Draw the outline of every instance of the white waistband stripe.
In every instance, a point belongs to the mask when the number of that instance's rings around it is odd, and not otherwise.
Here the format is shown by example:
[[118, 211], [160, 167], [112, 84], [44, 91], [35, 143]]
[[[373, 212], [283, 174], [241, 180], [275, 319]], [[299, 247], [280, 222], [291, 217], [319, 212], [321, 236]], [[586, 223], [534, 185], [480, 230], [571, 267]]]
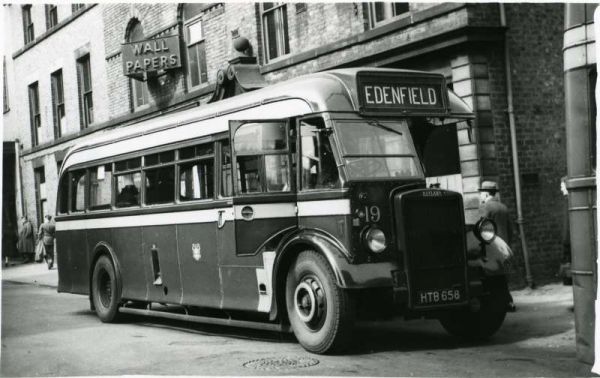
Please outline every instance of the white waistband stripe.
[[121, 216], [115, 216], [100, 218], [90, 218], [78, 220], [61, 220], [56, 222], [56, 231], [74, 230], [119, 228], [148, 226], [204, 223], [217, 222], [220, 216], [226, 221], [242, 220], [242, 209], [247, 206], [251, 207], [254, 213], [253, 219], [271, 219], [300, 216], [304, 217], [311, 216], [350, 215], [350, 200], [344, 199], [340, 200], [307, 201], [295, 203], [281, 203], [246, 205], [237, 205], [231, 207], [202, 210]]

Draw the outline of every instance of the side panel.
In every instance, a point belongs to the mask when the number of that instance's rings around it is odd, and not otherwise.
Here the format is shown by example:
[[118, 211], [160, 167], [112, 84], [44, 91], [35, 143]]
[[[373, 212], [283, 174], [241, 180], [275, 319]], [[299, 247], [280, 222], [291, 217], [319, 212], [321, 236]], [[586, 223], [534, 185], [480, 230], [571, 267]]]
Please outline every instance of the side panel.
[[[169, 225], [167, 226], [150, 226], [142, 228], [142, 251], [141, 255], [144, 261], [144, 266], [146, 273], [148, 289], [148, 299], [151, 301], [173, 303], [180, 303], [182, 298], [182, 290], [176, 239], [176, 225]], [[156, 284], [156, 274], [160, 274], [162, 284]], [[177, 213], [172, 215], [176, 217]]]
[[[61, 254], [63, 254], [66, 250], [69, 257], [69, 265], [66, 270], [70, 270], [71, 278], [71, 292], [78, 294], [87, 294], [89, 289], [88, 274], [88, 249], [85, 230], [76, 230], [74, 231], [64, 231], [64, 242], [61, 241]], [[56, 257], [60, 260], [61, 256]]]
[[183, 304], [194, 305], [217, 308], [220, 306], [222, 296], [219, 272], [218, 250], [216, 240], [216, 222], [203, 223], [177, 226], [177, 236], [178, 254], [180, 263], [183, 294]]
[[86, 276], [86, 281], [89, 289], [90, 276], [92, 273], [94, 268], [91, 264], [93, 263], [94, 249], [98, 243], [102, 242], [106, 243], [112, 247], [112, 241], [110, 229], [91, 229], [85, 231], [87, 235], [88, 257], [88, 273]]
[[144, 262], [142, 250], [142, 234], [141, 227], [133, 227], [129, 228], [114, 228], [111, 232], [114, 251], [121, 265], [122, 282], [123, 286], [122, 297], [127, 299], [146, 300], [148, 296], [146, 282], [151, 278], [147, 276], [145, 265], [148, 264]]
[[55, 243], [57, 251], [56, 251], [58, 271], [58, 292], [72, 292], [74, 274], [71, 268], [71, 241], [70, 234], [74, 231], [56, 231], [56, 241]]

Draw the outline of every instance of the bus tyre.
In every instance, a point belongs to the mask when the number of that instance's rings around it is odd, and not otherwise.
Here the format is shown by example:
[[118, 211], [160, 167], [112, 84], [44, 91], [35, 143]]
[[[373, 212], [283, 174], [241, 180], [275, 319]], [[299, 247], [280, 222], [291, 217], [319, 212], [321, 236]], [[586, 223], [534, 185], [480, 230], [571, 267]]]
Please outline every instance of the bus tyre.
[[108, 256], [104, 255], [98, 258], [94, 267], [92, 278], [92, 303], [98, 316], [102, 322], [115, 322], [119, 320], [119, 314], [118, 310], [120, 299], [118, 296], [118, 290], [116, 272], [111, 259]]
[[498, 331], [504, 321], [506, 314], [506, 303], [496, 296], [491, 295], [481, 298], [481, 303], [479, 309], [475, 310], [468, 308], [455, 311], [449, 311], [439, 319], [441, 324], [448, 333], [454, 336], [464, 339], [474, 341], [481, 341], [489, 338]]
[[286, 304], [289, 320], [296, 338], [305, 349], [311, 352], [321, 354], [338, 352], [349, 345], [349, 339], [354, 322], [354, 308], [352, 300], [348, 293], [336, 285], [334, 274], [326, 258], [314, 251], [308, 250], [299, 254], [295, 262], [288, 272], [286, 283]]

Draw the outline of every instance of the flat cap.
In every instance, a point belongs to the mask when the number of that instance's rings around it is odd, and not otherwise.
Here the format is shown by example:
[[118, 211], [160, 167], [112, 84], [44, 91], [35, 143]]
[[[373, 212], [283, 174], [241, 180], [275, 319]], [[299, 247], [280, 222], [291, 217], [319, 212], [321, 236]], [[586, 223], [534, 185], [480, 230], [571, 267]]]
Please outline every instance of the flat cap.
[[498, 191], [498, 186], [496, 182], [492, 181], [483, 181], [480, 186], [479, 191]]

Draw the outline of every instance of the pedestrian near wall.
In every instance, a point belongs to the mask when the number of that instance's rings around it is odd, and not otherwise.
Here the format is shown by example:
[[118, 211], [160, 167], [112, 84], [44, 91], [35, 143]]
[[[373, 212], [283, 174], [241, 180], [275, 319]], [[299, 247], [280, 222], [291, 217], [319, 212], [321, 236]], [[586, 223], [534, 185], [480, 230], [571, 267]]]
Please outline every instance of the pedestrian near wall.
[[22, 255], [24, 264], [25, 263], [33, 262], [34, 251], [35, 247], [34, 236], [34, 231], [33, 226], [25, 214], [21, 219], [21, 226], [18, 237], [17, 248], [18, 252]]
[[55, 229], [55, 225], [53, 221], [51, 215], [45, 215], [45, 222], [40, 226], [38, 234], [38, 239], [41, 239], [44, 245], [45, 251], [44, 260], [45, 258], [48, 268], [48, 269], [52, 269], [54, 260], [54, 245]]
[[[483, 181], [480, 186], [479, 190], [480, 194], [480, 205], [479, 210], [480, 216], [488, 218], [494, 221], [496, 225], [496, 237], [501, 239], [487, 246], [488, 249], [498, 248], [503, 250], [496, 253], [492, 253], [489, 255], [498, 256], [504, 256], [508, 255], [512, 256], [512, 251], [510, 248], [510, 244], [512, 236], [512, 228], [507, 207], [500, 201], [497, 182], [491, 181]], [[504, 265], [506, 260], [497, 262], [498, 268], [497, 272], [489, 278], [492, 285], [497, 285], [498, 289], [503, 291], [505, 295], [507, 306], [507, 310], [513, 312], [517, 310], [509, 290]]]

